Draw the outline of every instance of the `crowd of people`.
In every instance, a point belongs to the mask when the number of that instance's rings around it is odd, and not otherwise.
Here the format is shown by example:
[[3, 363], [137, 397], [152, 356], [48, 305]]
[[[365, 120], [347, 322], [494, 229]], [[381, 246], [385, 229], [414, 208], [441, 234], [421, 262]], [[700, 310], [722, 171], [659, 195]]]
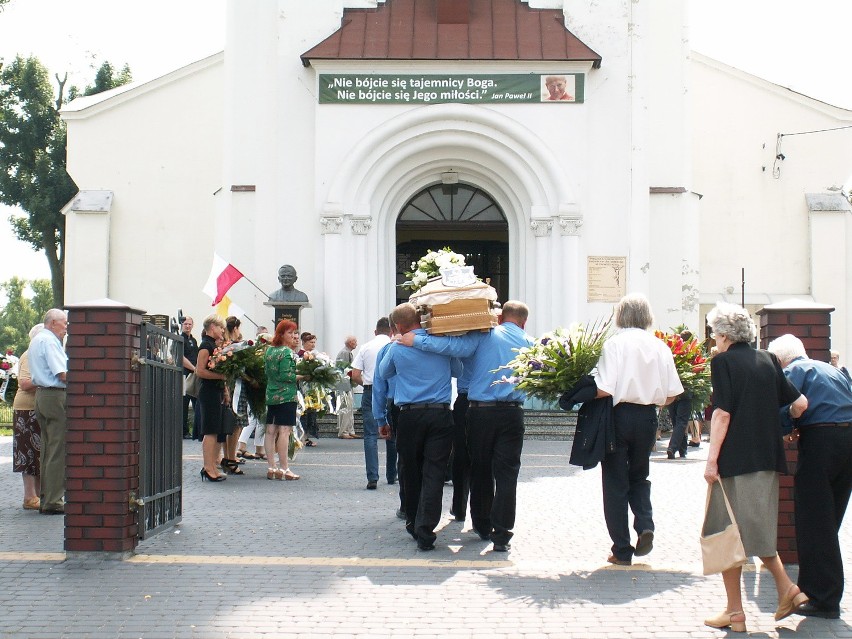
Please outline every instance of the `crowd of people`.
[[[795, 613], [838, 619], [845, 578], [838, 533], [852, 490], [852, 382], [846, 369], [809, 358], [801, 340], [789, 334], [772, 341], [766, 350], [755, 349], [756, 327], [745, 308], [719, 302], [706, 319], [716, 346], [710, 363], [713, 392], [709, 450], [703, 477], [708, 484], [708, 506], [701, 534], [710, 536], [729, 525], [727, 501], [738, 524], [746, 556], [758, 556], [774, 579], [778, 597], [776, 621]], [[512, 300], [504, 303], [497, 327], [453, 337], [430, 335], [421, 327], [418, 309], [406, 302], [377, 321], [374, 336], [357, 350], [357, 338], [348, 335], [337, 359], [348, 373], [335, 389], [339, 438], [355, 439], [353, 386], [362, 385], [363, 443], [368, 491], [376, 489], [379, 479], [378, 439], [385, 439], [387, 484], [399, 484], [399, 517], [421, 552], [435, 549], [446, 478], [452, 477], [452, 517], [464, 522], [470, 512], [473, 533], [493, 544], [493, 552], [508, 552], [513, 537], [524, 434], [524, 392], [505, 380], [499, 370], [534, 341], [524, 330], [530, 311], [524, 303]], [[603, 514], [612, 543], [607, 561], [622, 566], [653, 551], [655, 529], [648, 462], [656, 443], [659, 406], [671, 406], [673, 430], [667, 456], [686, 455], [690, 398], [686, 396], [668, 347], [648, 330], [655, 321], [646, 297], [633, 293], [614, 307], [615, 332], [606, 339], [596, 366], [582, 388], [608, 438], [601, 458]], [[239, 318], [205, 317], [200, 342], [192, 336], [193, 319], [183, 318], [184, 372], [201, 380], [197, 397], [184, 399], [184, 436], [202, 440], [201, 480], [218, 483], [241, 473], [245, 459], [265, 459], [267, 480], [299, 480], [289, 465], [295, 433], [305, 445], [319, 438], [315, 415], [299, 404], [299, 385], [309, 380], [297, 370], [298, 361], [314, 357], [317, 337], [288, 320], [279, 321], [264, 352], [266, 418], [260, 423], [249, 409], [247, 395], [208, 365], [218, 346], [243, 339]], [[19, 360], [19, 387], [14, 402], [14, 471], [23, 474], [24, 508], [47, 514], [64, 513], [64, 457], [67, 317], [63, 311], [52, 308], [30, 333], [31, 344]], [[799, 443], [794, 495], [800, 572], [794, 584], [777, 554], [779, 475], [787, 471], [782, 438]], [[727, 602], [723, 612], [704, 621], [707, 626], [741, 632], [747, 628], [742, 602], [741, 565], [721, 572]], [[192, 433], [188, 427], [189, 403], [194, 413]], [[239, 383], [258, 386], [248, 376]], [[246, 450], [254, 434], [255, 452]], [[453, 378], [458, 392], [453, 403]]]

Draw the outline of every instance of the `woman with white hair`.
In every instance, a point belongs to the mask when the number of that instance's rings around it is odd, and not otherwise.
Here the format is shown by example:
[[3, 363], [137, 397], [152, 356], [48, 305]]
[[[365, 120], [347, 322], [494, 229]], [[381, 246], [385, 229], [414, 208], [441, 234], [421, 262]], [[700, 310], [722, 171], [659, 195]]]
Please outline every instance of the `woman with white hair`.
[[[704, 535], [721, 531], [730, 523], [721, 490], [717, 490], [717, 481], [723, 485], [738, 524], [746, 556], [758, 556], [774, 578], [778, 596], [775, 620], [783, 619], [809, 600], [790, 579], [777, 553], [777, 533], [779, 473], [787, 472], [778, 409], [789, 404], [791, 415], [798, 417], [807, 409], [807, 400], [785, 377], [777, 358], [770, 353], [751, 347], [757, 333], [754, 323], [746, 310], [734, 304], [718, 303], [706, 318], [719, 352], [710, 360], [714, 408], [711, 421], [710, 449], [704, 475], [712, 494], [704, 524]], [[742, 607], [741, 584], [742, 567], [738, 566], [722, 572], [728, 605], [723, 613], [704, 621], [707, 626], [741, 632], [746, 630], [746, 617]]]
[[[677, 374], [672, 354], [664, 342], [648, 332], [654, 321], [649, 303], [644, 295], [634, 293], [623, 297], [615, 307], [615, 323], [619, 330], [605, 342], [594, 377], [598, 389], [597, 398], [612, 396], [615, 436], [614, 449], [607, 452], [602, 462], [602, 480], [605, 520], [613, 543], [608, 561], [617, 565], [631, 565], [633, 556], [645, 556], [653, 549], [654, 525], [652, 514], [649, 458], [656, 442], [657, 406], [670, 404], [684, 390]], [[634, 515], [634, 528], [638, 536], [635, 546], [631, 542], [628, 519], [628, 506]]]
[[[25, 350], [18, 363], [18, 388], [13, 401], [13, 472], [21, 472], [24, 490], [23, 509], [28, 510], [40, 510], [40, 470], [41, 430], [35, 413], [35, 386], [32, 381], [29, 366], [29, 353]], [[29, 333], [30, 340], [45, 327], [40, 323], [32, 327]]]

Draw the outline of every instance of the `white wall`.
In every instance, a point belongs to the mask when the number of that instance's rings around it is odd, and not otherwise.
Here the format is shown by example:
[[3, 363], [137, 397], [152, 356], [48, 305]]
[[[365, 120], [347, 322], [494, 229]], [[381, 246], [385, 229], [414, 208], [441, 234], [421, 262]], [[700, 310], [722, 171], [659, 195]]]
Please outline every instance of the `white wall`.
[[[68, 124], [68, 171], [80, 189], [107, 189], [115, 192], [110, 218], [110, 235], [108, 297], [152, 313], [174, 314], [179, 306], [199, 317], [210, 312], [209, 299], [200, 292], [211, 266], [213, 239], [213, 194], [220, 186], [222, 110], [221, 106], [222, 56], [214, 56], [157, 80], [71, 103], [62, 113]], [[91, 300], [85, 287], [76, 286], [88, 276], [87, 256], [78, 252], [79, 260], [71, 253], [66, 264], [66, 303], [77, 303]]]
[[[735, 293], [729, 299], [739, 301], [741, 267], [745, 267], [746, 303], [766, 304], [787, 298], [812, 296], [815, 302], [836, 306], [832, 329], [834, 345], [845, 349], [852, 335], [847, 312], [848, 293], [841, 299], [825, 299], [820, 296], [827, 288], [815, 279], [828, 272], [823, 267], [813, 268], [816, 260], [832, 259], [832, 252], [850, 250], [841, 232], [832, 251], [811, 253], [809, 212], [805, 201], [805, 193], [823, 193], [829, 186], [842, 184], [852, 172], [852, 129], [782, 138], [780, 151], [787, 158], [775, 163], [777, 135], [840, 127], [852, 123], [852, 113], [803, 96], [697, 54], [692, 54], [692, 91], [695, 139], [693, 147], [694, 190], [703, 195], [700, 205], [700, 247], [702, 258], [700, 281], [702, 303], [713, 304], [729, 289]], [[777, 178], [773, 174], [774, 163], [780, 171]]]

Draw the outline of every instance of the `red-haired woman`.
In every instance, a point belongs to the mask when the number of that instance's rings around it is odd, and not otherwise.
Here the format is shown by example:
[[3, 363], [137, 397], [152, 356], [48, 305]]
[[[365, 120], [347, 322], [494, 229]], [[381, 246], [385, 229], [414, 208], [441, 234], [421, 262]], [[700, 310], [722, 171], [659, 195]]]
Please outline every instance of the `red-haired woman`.
[[[296, 480], [300, 477], [291, 471], [288, 464], [288, 452], [290, 433], [296, 422], [297, 394], [297, 383], [303, 377], [296, 374], [296, 358], [294, 350], [299, 344], [298, 326], [293, 322], [288, 320], [282, 320], [276, 327], [271, 344], [266, 350], [264, 358], [267, 381], [266, 399], [267, 409], [267, 421], [265, 439], [265, 446], [268, 466], [267, 479]], [[279, 466], [275, 465], [275, 455], [277, 451], [279, 462]]]

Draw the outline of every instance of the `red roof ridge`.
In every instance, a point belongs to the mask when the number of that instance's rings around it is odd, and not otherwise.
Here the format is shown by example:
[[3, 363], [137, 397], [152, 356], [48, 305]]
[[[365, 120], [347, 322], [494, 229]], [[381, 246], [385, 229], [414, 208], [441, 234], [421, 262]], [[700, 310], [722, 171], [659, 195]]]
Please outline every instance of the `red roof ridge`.
[[[534, 9], [520, 0], [454, 0], [454, 2], [468, 2], [468, 13], [458, 9], [445, 13], [444, 0], [389, 0], [376, 8], [344, 10], [340, 28], [301, 56], [304, 65], [309, 66], [312, 60], [513, 60], [564, 62], [569, 61], [591, 62], [594, 68], [600, 68], [602, 58], [564, 26], [564, 13], [558, 9]], [[445, 22], [439, 22], [439, 13], [444, 16]]]

